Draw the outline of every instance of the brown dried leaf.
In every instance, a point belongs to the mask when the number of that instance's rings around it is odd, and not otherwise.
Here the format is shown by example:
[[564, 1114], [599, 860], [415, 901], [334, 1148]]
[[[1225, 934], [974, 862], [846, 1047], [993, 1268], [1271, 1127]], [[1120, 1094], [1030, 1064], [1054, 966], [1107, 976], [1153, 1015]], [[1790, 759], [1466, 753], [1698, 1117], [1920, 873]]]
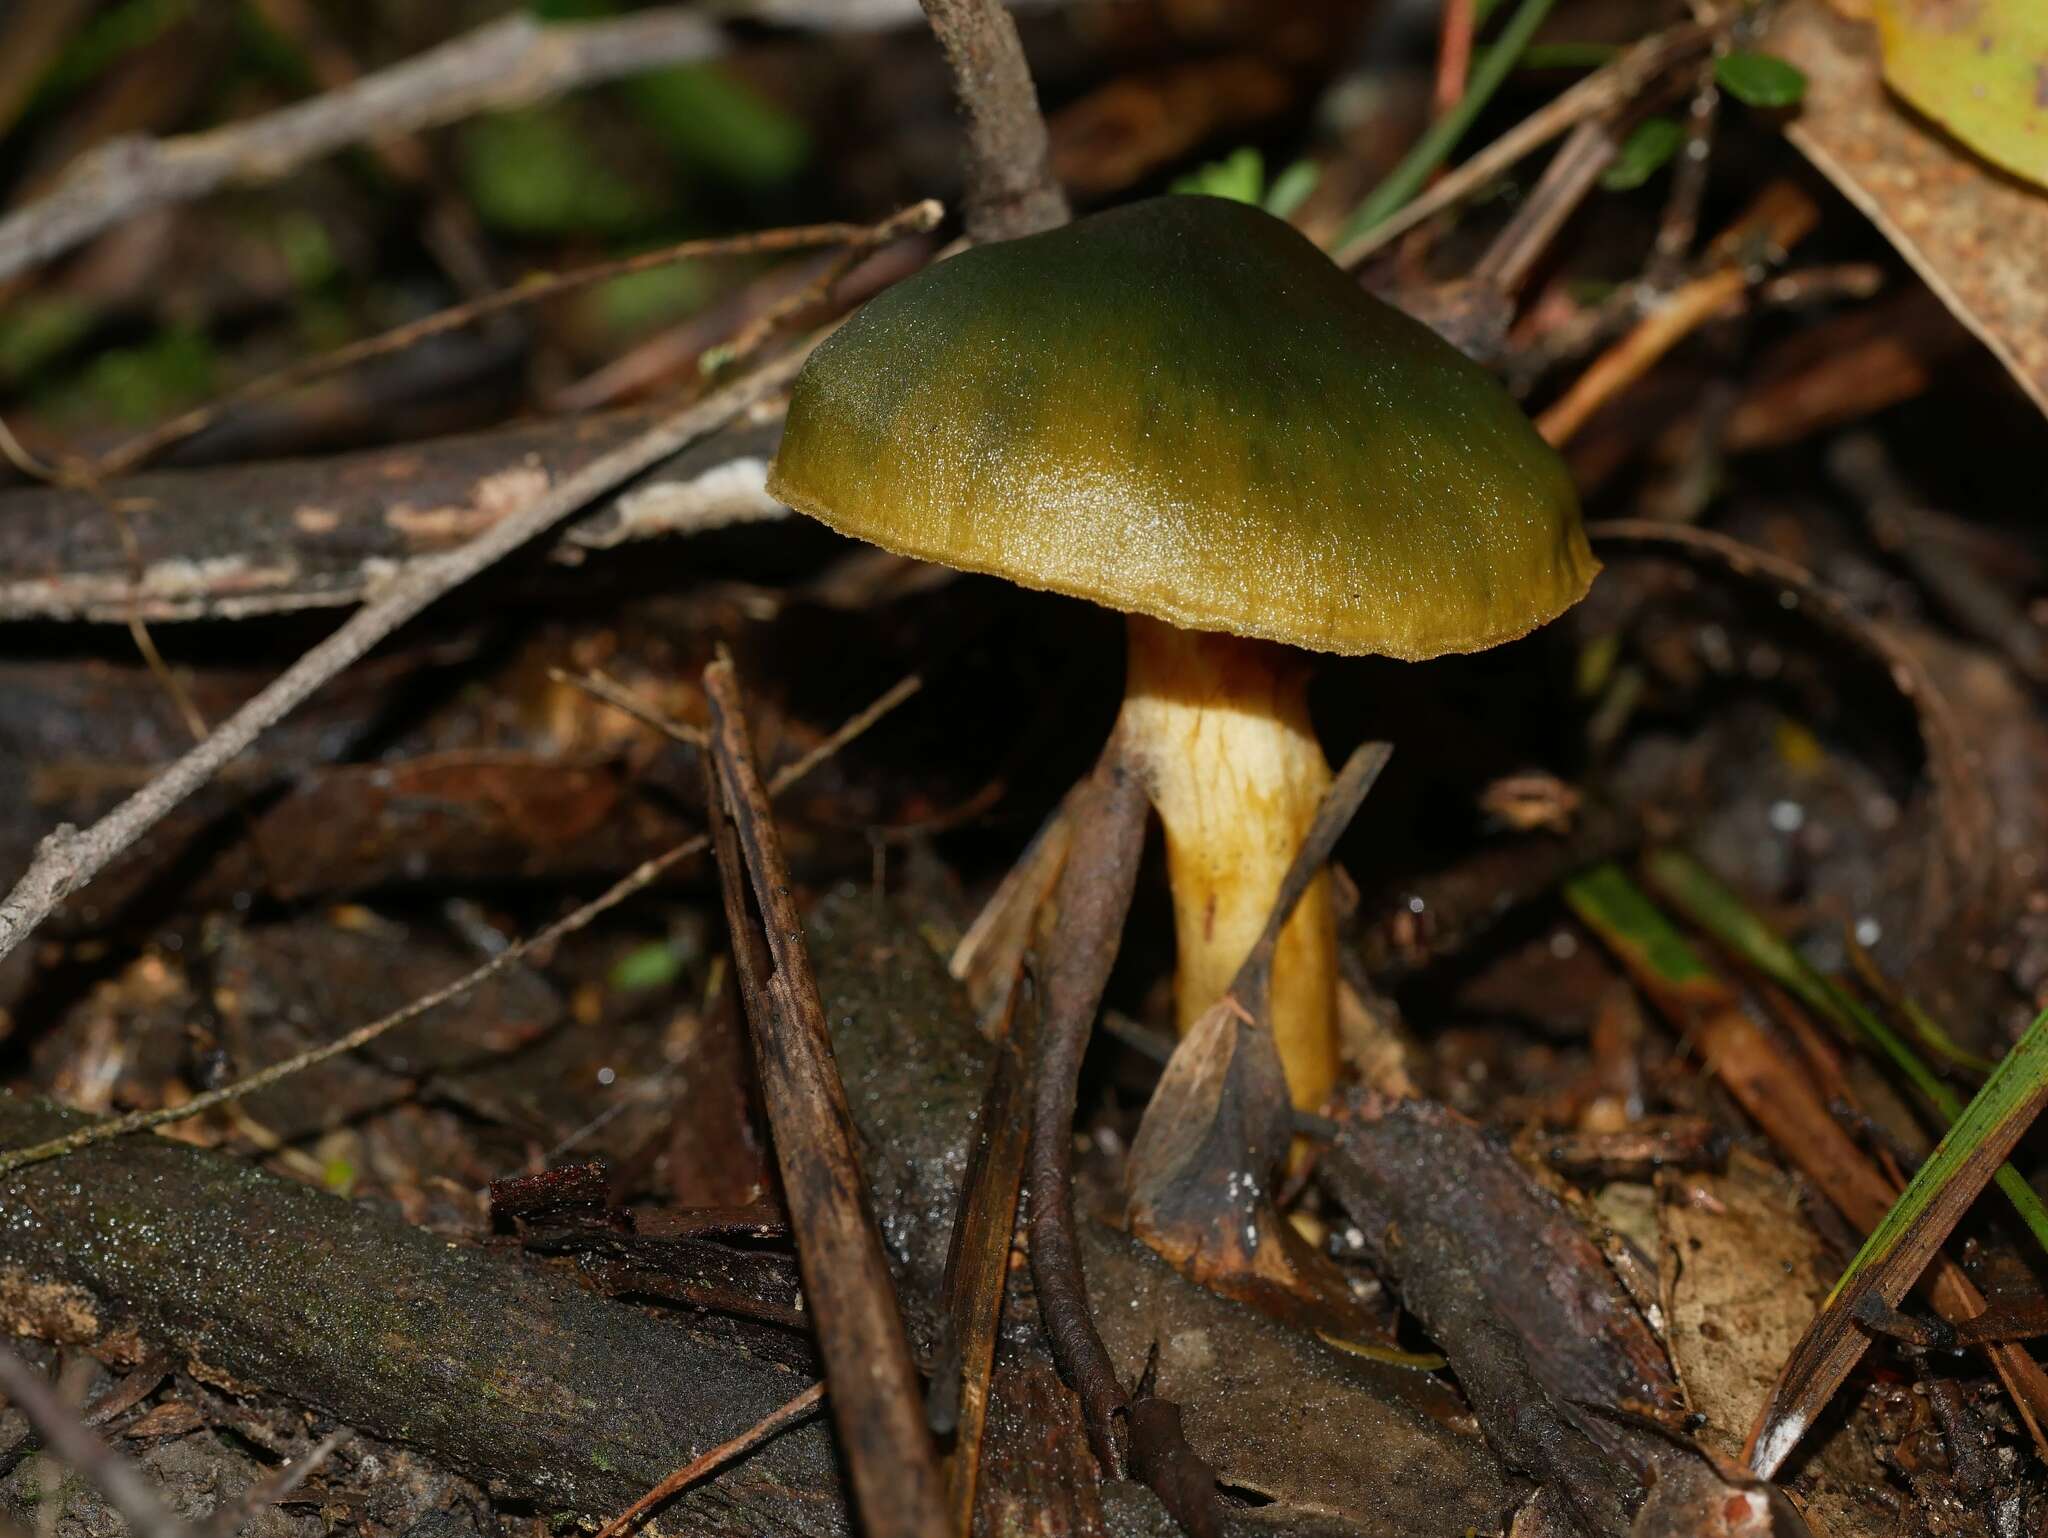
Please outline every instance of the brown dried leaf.
[[1961, 321], [1992, 350], [2039, 407], [2048, 412], [2048, 197], [2000, 175], [1914, 118], [1888, 95], [1880, 77], [1875, 34], [1839, 18], [1818, 0], [1798, 0], [1782, 9], [1769, 35], [1769, 49], [1797, 65], [1810, 79], [1804, 109], [1785, 131], [1802, 153], [1871, 219]]

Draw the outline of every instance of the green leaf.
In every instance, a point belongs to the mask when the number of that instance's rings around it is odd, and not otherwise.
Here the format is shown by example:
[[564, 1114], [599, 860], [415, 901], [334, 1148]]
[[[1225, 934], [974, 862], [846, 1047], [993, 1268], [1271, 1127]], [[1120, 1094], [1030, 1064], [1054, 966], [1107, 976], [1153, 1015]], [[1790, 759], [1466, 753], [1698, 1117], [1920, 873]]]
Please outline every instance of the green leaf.
[[1314, 161], [1300, 160], [1290, 165], [1273, 179], [1265, 193], [1263, 206], [1267, 212], [1284, 219], [1290, 217], [1310, 195], [1320, 178], [1321, 169]]
[[462, 126], [459, 139], [461, 172], [466, 192], [488, 226], [515, 234], [540, 236], [622, 232], [649, 224], [661, 212], [654, 198], [609, 166], [578, 128], [574, 113], [558, 105], [482, 116]]
[[728, 181], [750, 186], [770, 186], [787, 181], [803, 169], [812, 155], [810, 136], [800, 120], [744, 82], [713, 64], [692, 64], [656, 71], [623, 81], [621, 89], [637, 114], [681, 162]]
[[1641, 187], [1677, 153], [1685, 138], [1684, 128], [1673, 119], [1653, 115], [1638, 125], [1622, 146], [1616, 158], [1601, 176], [1600, 185], [1608, 191], [1626, 191]]
[[661, 940], [640, 946], [628, 952], [615, 963], [608, 976], [609, 988], [620, 993], [636, 993], [652, 991], [672, 985], [681, 974], [685, 958], [684, 949], [671, 941]]
[[1747, 51], [1734, 51], [1717, 58], [1715, 65], [1716, 80], [1722, 89], [1749, 106], [1765, 109], [1783, 109], [1797, 105], [1803, 98], [1807, 84], [1805, 73], [1787, 61], [1770, 54]]
[[1242, 147], [1222, 161], [1209, 163], [1177, 179], [1171, 186], [1174, 192], [1203, 194], [1255, 205], [1260, 203], [1264, 179], [1262, 156], [1256, 148]]

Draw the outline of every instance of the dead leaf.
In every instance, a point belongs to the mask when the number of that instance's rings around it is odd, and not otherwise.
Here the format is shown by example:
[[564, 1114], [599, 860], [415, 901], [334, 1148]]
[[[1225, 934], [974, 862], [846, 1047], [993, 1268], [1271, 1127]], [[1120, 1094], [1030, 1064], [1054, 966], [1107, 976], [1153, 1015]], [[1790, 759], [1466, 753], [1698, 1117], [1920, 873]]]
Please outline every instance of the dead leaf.
[[[1706, 1418], [1697, 1436], [1704, 1446], [1727, 1457], [1739, 1457], [1746, 1430], [1771, 1391], [1780, 1364], [1797, 1344], [1832, 1279], [1837, 1263], [1804, 1217], [1791, 1183], [1754, 1157], [1736, 1153], [1725, 1175], [1668, 1173], [1659, 1182], [1667, 1343], [1692, 1407]], [[1852, 1415], [1817, 1432], [1791, 1486], [1816, 1532], [1838, 1538], [1892, 1532], [1893, 1515], [1860, 1496], [1887, 1483], [1864, 1416]]]
[[2037, 0], [1877, 0], [1873, 10], [1883, 50], [1885, 78], [1899, 94], [1987, 159], [2039, 185], [2048, 186], [2048, 9]]
[[1810, 82], [1803, 110], [1785, 131], [1806, 157], [1877, 226], [1962, 322], [1991, 349], [2040, 408], [2048, 412], [2048, 198], [1998, 174], [1903, 111], [1880, 81], [1875, 33], [1839, 18], [1818, 0], [1798, 0], [1781, 10], [1767, 45], [1806, 73]]

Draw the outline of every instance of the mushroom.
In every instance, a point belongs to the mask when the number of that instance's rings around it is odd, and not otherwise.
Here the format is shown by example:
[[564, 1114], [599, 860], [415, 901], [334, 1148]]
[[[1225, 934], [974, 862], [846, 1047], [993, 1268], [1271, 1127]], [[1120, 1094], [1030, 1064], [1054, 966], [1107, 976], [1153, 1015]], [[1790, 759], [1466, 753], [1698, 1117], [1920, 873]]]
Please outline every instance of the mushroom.
[[[1530, 632], [1582, 597], [1596, 571], [1566, 468], [1495, 380], [1423, 325], [1368, 295], [1293, 227], [1249, 205], [1205, 196], [1168, 196], [1121, 207], [1039, 235], [971, 249], [881, 293], [814, 351], [795, 384], [770, 494], [842, 532], [906, 555], [1087, 599], [1128, 614], [1125, 696], [1118, 728], [1164, 825], [1177, 937], [1176, 1011], [1183, 1031], [1222, 995], [1253, 944], [1331, 776], [1307, 709], [1308, 651], [1419, 659], [1489, 647]], [[1305, 896], [1283, 934], [1273, 968], [1272, 1027], [1293, 1101], [1319, 1105], [1337, 1077], [1335, 916], [1326, 876]]]

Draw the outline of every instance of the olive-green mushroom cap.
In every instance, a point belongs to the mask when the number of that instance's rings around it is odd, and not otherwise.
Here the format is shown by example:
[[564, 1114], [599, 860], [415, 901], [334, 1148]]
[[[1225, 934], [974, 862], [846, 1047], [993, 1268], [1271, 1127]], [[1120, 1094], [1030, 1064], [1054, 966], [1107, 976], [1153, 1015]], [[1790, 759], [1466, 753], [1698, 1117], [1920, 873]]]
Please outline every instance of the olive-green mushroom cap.
[[1365, 293], [1292, 227], [1251, 206], [1204, 196], [1170, 196], [1125, 206], [1043, 234], [969, 250], [881, 293], [817, 349], [797, 379], [769, 492], [844, 533], [901, 553], [1197, 628], [1261, 637], [1312, 649], [1416, 659], [1491, 646], [1531, 631], [1582, 597], [1596, 571], [1566, 468], [1493, 378], [1426, 327]]

